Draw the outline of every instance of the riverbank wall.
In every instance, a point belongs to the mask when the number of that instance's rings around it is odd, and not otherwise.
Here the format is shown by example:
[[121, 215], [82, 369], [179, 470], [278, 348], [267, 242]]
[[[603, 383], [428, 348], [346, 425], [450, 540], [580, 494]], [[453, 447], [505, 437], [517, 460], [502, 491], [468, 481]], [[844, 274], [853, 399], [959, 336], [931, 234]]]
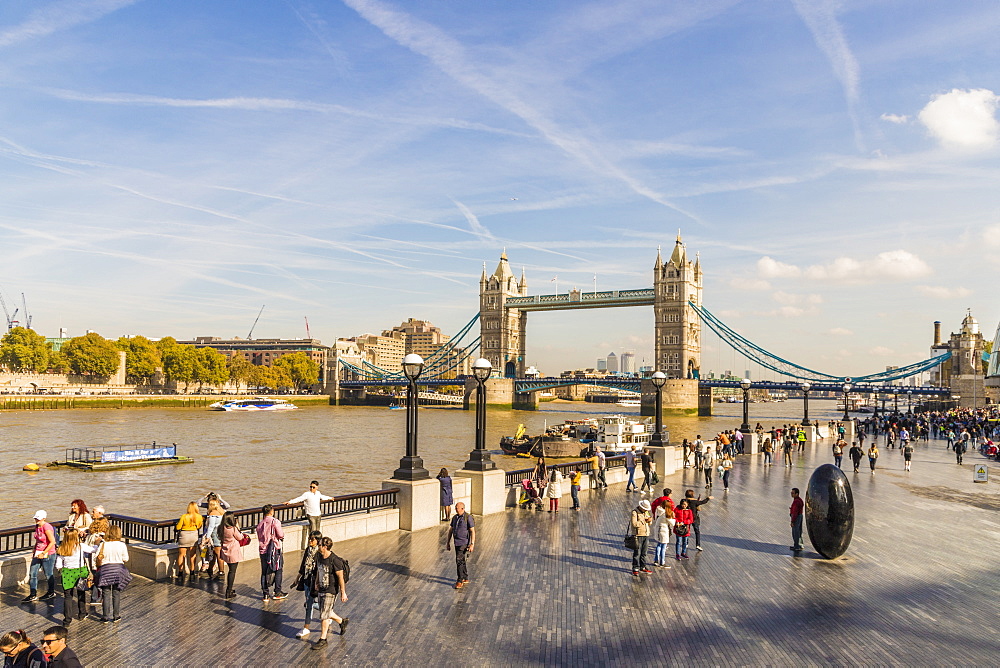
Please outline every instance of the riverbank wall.
[[[259, 396], [249, 395], [129, 395], [88, 396], [0, 395], [0, 410], [43, 410], [66, 409], [114, 409], [137, 408], [205, 408], [218, 401], [225, 399], [229, 400]], [[299, 406], [331, 405], [329, 395], [284, 395], [280, 397]]]

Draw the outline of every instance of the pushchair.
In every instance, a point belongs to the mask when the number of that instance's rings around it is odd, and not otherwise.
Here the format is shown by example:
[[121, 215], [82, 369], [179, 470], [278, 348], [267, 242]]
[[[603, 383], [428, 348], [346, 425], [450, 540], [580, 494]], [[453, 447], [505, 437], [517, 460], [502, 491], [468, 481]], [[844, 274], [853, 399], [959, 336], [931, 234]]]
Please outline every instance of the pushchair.
[[521, 483], [522, 490], [519, 505], [523, 508], [529, 508], [533, 507], [537, 510], [541, 510], [542, 506], [541, 498], [533, 480], [529, 478], [525, 478]]

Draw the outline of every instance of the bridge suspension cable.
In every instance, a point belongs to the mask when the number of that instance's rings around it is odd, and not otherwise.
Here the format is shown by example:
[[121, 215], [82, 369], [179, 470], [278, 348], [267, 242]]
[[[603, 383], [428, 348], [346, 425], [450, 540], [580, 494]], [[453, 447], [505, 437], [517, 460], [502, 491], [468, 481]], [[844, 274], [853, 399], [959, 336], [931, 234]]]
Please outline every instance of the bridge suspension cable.
[[912, 376], [936, 367], [951, 357], [951, 351], [899, 368], [856, 377], [838, 376], [817, 371], [786, 360], [768, 351], [739, 334], [702, 306], [689, 302], [704, 323], [722, 340], [746, 358], [780, 374], [809, 381], [831, 383], [841, 383], [849, 381], [853, 383], [884, 383]]

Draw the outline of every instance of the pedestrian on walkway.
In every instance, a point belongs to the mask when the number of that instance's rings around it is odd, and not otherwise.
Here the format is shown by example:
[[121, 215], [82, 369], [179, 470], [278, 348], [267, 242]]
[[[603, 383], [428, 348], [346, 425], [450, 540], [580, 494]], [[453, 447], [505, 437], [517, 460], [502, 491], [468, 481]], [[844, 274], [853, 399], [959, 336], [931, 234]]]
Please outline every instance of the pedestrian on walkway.
[[[100, 543], [104, 538], [110, 526], [110, 522], [105, 516], [105, 507], [98, 505], [91, 510], [92, 520], [86, 540], [87, 544], [96, 550]], [[90, 605], [97, 605], [100, 597], [100, 589], [93, 585], [90, 590]], [[97, 567], [94, 561], [94, 552], [90, 552], [86, 556], [91, 573], [96, 573]]]
[[48, 664], [43, 651], [32, 643], [25, 631], [18, 630], [6, 633], [0, 638], [0, 650], [5, 656], [4, 667], [43, 668]]
[[876, 444], [873, 442], [868, 451], [868, 456], [872, 475], [874, 475], [876, 467], [876, 463], [879, 456], [879, 451]]
[[625, 492], [639, 491], [634, 479], [636, 464], [636, 457], [635, 446], [631, 446], [631, 448], [625, 452], [625, 464], [628, 475], [628, 479]]
[[712, 477], [713, 471], [716, 461], [712, 446], [706, 446], [706, 449], [702, 461], [706, 484], [705, 487], [712, 487]]
[[657, 542], [654, 558], [654, 564], [661, 567], [668, 567], [666, 561], [666, 554], [675, 521], [672, 504], [659, 504], [653, 512], [654, 518], [652, 529], [652, 535]]
[[303, 532], [303, 538], [302, 545], [304, 550], [307, 545], [309, 534], [314, 531], [321, 532], [322, 513], [321, 502], [331, 500], [334, 498], [320, 493], [318, 481], [314, 480], [309, 483], [309, 490], [297, 497], [288, 501], [287, 504], [292, 504], [302, 502], [304, 512], [307, 517], [309, 525], [309, 532]]
[[40, 644], [41, 649], [48, 654], [48, 668], [84, 668], [82, 664], [73, 650], [67, 648], [68, 629], [64, 626], [52, 626], [44, 631]]
[[667, 505], [673, 512], [675, 505], [671, 497], [672, 491], [670, 488], [663, 488], [661, 496], [651, 502], [651, 512], [655, 515], [660, 505]]
[[579, 470], [574, 470], [571, 475], [570, 484], [571, 495], [573, 504], [572, 509], [580, 511], [579, 493], [581, 486], [582, 472]]
[[558, 508], [562, 493], [562, 483], [564, 477], [560, 471], [553, 467], [549, 475], [548, 484], [546, 490], [546, 496], [549, 502], [548, 512], [559, 512]]
[[606, 456], [599, 445], [594, 445], [595, 449], [594, 462], [592, 462], [593, 472], [596, 476], [594, 480], [595, 486], [601, 489], [607, 489], [608, 485], [606, 481], [606, 466], [607, 468]]
[[[348, 601], [346, 586], [349, 576], [349, 568], [345, 560], [333, 553], [333, 539], [324, 536], [319, 542], [319, 553], [317, 557], [312, 588], [319, 596], [319, 614], [321, 622], [321, 638], [309, 649], [318, 651], [328, 645], [327, 637], [331, 623], [338, 622], [341, 636], [345, 634], [350, 618], [338, 616], [334, 611], [335, 602], [338, 595], [342, 603]], [[455, 506], [458, 514], [458, 506], [464, 505], [460, 503]]]
[[441, 521], [450, 522], [452, 506], [454, 502], [453, 495], [453, 482], [447, 468], [442, 468], [437, 476], [440, 487], [440, 493]]
[[281, 523], [273, 516], [274, 510], [272, 504], [267, 504], [262, 509], [263, 517], [255, 529], [259, 543], [259, 554], [261, 566], [261, 579], [262, 599], [265, 603], [271, 599], [271, 589], [273, 584], [273, 598], [278, 601], [287, 598], [287, 593], [282, 590], [283, 557], [282, 542], [285, 537]]
[[690, 508], [686, 497], [680, 501], [675, 512], [675, 523], [673, 530], [675, 537], [675, 556], [677, 560], [688, 559], [687, 551], [691, 530], [694, 520], [693, 512]]
[[[68, 528], [63, 533], [63, 538], [56, 552], [56, 569], [60, 571], [60, 578], [63, 591], [64, 625], [69, 626], [74, 619], [84, 619], [87, 614], [87, 580], [90, 575], [90, 571], [84, 554], [94, 551], [93, 547], [80, 540], [80, 532], [74, 528]], [[77, 586], [82, 578], [84, 586]]]
[[692, 511], [693, 517], [693, 521], [692, 525], [696, 542], [695, 549], [698, 551], [703, 551], [700, 540], [700, 507], [715, 497], [709, 496], [703, 499], [699, 497], [696, 500], [694, 490], [690, 489], [685, 491], [685, 498], [688, 502], [688, 506]]
[[794, 443], [790, 433], [786, 432], [782, 444], [784, 467], [792, 467], [792, 454], [794, 447]]
[[774, 444], [773, 438], [769, 437], [764, 440], [762, 448], [764, 456], [764, 466], [773, 466], [773, 456]]
[[450, 550], [454, 541], [457, 572], [457, 578], [454, 589], [462, 589], [469, 581], [466, 559], [468, 554], [474, 551], [476, 533], [474, 517], [465, 512], [465, 506], [464, 502], [458, 502], [455, 507], [456, 514], [452, 517], [446, 540], [446, 550]]
[[43, 569], [47, 580], [47, 590], [40, 600], [50, 600], [56, 597], [54, 571], [56, 559], [56, 546], [55, 531], [52, 525], [47, 522], [47, 511], [39, 510], [33, 516], [35, 523], [34, 539], [35, 543], [33, 554], [29, 568], [29, 594], [21, 602], [26, 603], [38, 600], [37, 591], [38, 571]]
[[122, 539], [122, 533], [120, 527], [112, 525], [109, 529], [104, 540], [98, 549], [95, 558], [98, 565], [98, 572], [94, 583], [102, 589], [102, 608], [103, 616], [101, 620], [104, 623], [118, 622], [121, 618], [120, 609], [120, 601], [121, 593], [132, 580], [132, 576], [125, 565], [129, 558], [127, 545]]
[[694, 451], [695, 467], [697, 469], [702, 469], [702, 462], [704, 451], [704, 443], [700, 434], [698, 434], [693, 444]]
[[653, 477], [654, 475], [652, 465], [653, 463], [652, 456], [648, 450], [644, 447], [639, 455], [640, 466], [643, 474], [643, 482], [639, 490], [652, 492], [654, 481]]
[[800, 426], [797, 433], [798, 445], [798, 450], [800, 453], [805, 451], [806, 443], [807, 439], [805, 429]]
[[789, 510], [790, 515], [793, 544], [790, 548], [793, 552], [798, 552], [804, 549], [802, 538], [804, 503], [800, 496], [800, 490], [797, 488], [791, 488], [791, 494], [792, 502]]
[[853, 464], [853, 472], [858, 474], [860, 463], [864, 454], [863, 450], [857, 442], [852, 442], [852, 446], [849, 452], [849, 455]]
[[724, 486], [724, 491], [728, 492], [729, 488], [729, 483], [730, 473], [733, 467], [733, 461], [730, 455], [726, 453], [723, 457], [719, 467], [721, 473]]
[[833, 454], [835, 460], [835, 464], [838, 469], [843, 467], [841, 466], [843, 455], [843, 450], [846, 443], [842, 440], [838, 439], [834, 444], [832, 448]]
[[224, 570], [221, 558], [222, 543], [218, 529], [221, 524], [225, 511], [222, 507], [218, 498], [213, 495], [208, 502], [208, 513], [204, 520], [204, 534], [202, 540], [202, 544], [206, 550], [207, 570], [204, 574], [209, 578], [213, 578], [213, 570], [217, 571], [214, 575], [215, 579], [222, 580], [224, 576]]
[[319, 542], [323, 538], [319, 531], [310, 531], [308, 538], [307, 546], [303, 553], [298, 572], [298, 576], [293, 586], [296, 590], [304, 592], [305, 599], [304, 603], [305, 611], [304, 626], [295, 636], [301, 639], [306, 637], [311, 633], [309, 628], [312, 618], [314, 605], [317, 601], [318, 593], [312, 587], [314, 582], [317, 559], [319, 552]]
[[176, 524], [176, 528], [179, 532], [177, 563], [176, 561], [178, 579], [183, 579], [188, 575], [194, 573], [195, 560], [198, 553], [196, 546], [199, 532], [203, 525], [204, 519], [198, 511], [197, 504], [193, 501], [188, 504], [186, 512], [181, 516]]
[[650, 532], [650, 526], [652, 522], [651, 505], [648, 500], [643, 499], [636, 508], [631, 511], [629, 528], [636, 539], [636, 545], [633, 549], [632, 564], [632, 575], [637, 577], [640, 571], [648, 574], [653, 572], [647, 567], [646, 555], [648, 548], [648, 540]]
[[245, 536], [237, 524], [234, 515], [230, 512], [226, 512], [217, 531], [221, 540], [221, 560], [226, 563], [227, 576], [226, 581], [227, 585], [224, 598], [231, 599], [235, 597], [234, 586], [238, 565], [243, 557], [243, 541], [249, 543], [249, 536]]
[[954, 449], [955, 451], [957, 464], [961, 465], [963, 462], [963, 458], [964, 454], [967, 450], [967, 446], [968, 440], [960, 440], [955, 444]]
[[63, 532], [69, 528], [74, 528], [79, 531], [81, 539], [85, 537], [93, 521], [92, 515], [89, 512], [85, 503], [82, 499], [76, 499], [71, 502], [71, 509], [66, 523], [63, 528]]
[[681, 444], [683, 456], [683, 468], [685, 469], [690, 468], [691, 461], [693, 452], [693, 445], [686, 438], [683, 439]]
[[912, 444], [908, 443], [902, 447], [902, 452], [904, 460], [904, 471], [911, 471], [911, 464], [912, 456], [914, 448], [913, 448]]

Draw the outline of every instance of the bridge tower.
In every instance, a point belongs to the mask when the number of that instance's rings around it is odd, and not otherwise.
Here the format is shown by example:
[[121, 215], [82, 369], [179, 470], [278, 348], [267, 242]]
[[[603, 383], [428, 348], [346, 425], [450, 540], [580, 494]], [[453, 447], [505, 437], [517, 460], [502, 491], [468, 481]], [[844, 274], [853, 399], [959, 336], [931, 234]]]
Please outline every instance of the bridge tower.
[[523, 271], [518, 282], [510, 268], [505, 250], [501, 255], [497, 268], [491, 276], [487, 276], [485, 264], [480, 282], [481, 355], [490, 361], [497, 373], [507, 378], [524, 377], [526, 368], [525, 355], [527, 312], [507, 307], [505, 302], [508, 297], [527, 296], [527, 283]]
[[665, 373], [669, 378], [682, 379], [695, 379], [700, 377], [701, 323], [697, 314], [688, 302], [701, 306], [702, 296], [702, 272], [698, 256], [691, 262], [678, 230], [675, 246], [668, 261], [664, 263], [658, 250], [654, 267], [655, 367]]

